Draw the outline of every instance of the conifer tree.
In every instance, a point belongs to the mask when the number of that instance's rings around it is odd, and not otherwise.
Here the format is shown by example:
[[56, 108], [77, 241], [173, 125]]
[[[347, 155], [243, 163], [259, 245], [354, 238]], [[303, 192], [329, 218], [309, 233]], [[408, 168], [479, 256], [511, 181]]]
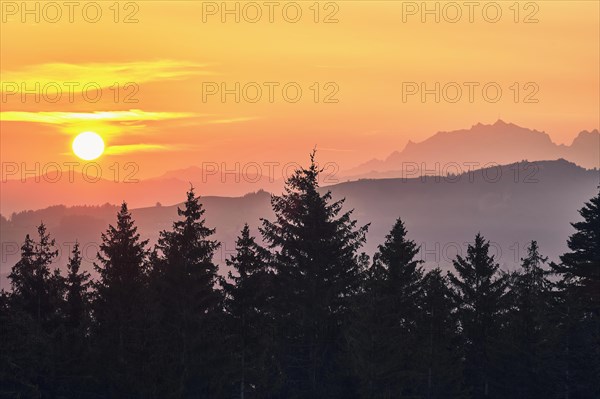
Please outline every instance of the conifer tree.
[[559, 264], [551, 263], [551, 267], [559, 277], [557, 284], [558, 298], [555, 308], [556, 321], [560, 332], [558, 344], [560, 348], [562, 371], [562, 395], [572, 397], [598, 397], [600, 392], [600, 192], [578, 211], [584, 220], [572, 223], [576, 230], [567, 241], [570, 252], [561, 255]]
[[417, 336], [419, 340], [418, 346], [422, 362], [419, 369], [421, 373], [419, 385], [421, 397], [428, 399], [457, 398], [466, 398], [466, 393], [462, 387], [463, 383], [463, 372], [461, 362], [459, 323], [448, 279], [444, 276], [438, 267], [426, 273], [423, 279], [423, 296], [421, 304], [422, 310], [419, 320]]
[[33, 241], [28, 234], [21, 248], [21, 258], [13, 267], [9, 276], [13, 290], [8, 298], [7, 331], [6, 341], [7, 349], [5, 356], [10, 359], [7, 363], [13, 373], [6, 386], [28, 395], [56, 395], [56, 377], [58, 373], [56, 334], [60, 326], [60, 308], [64, 289], [63, 280], [57, 269], [51, 271], [51, 266], [58, 253], [54, 241], [47, 232], [46, 227], [43, 223], [37, 227], [38, 241]]
[[600, 313], [600, 192], [578, 211], [584, 220], [572, 223], [572, 225], [577, 231], [570, 236], [567, 243], [570, 251], [560, 257], [561, 263], [552, 265], [553, 269], [565, 279], [569, 280], [569, 289], [574, 290], [576, 295], [583, 301], [588, 309], [596, 314]]
[[504, 330], [502, 339], [504, 352], [499, 364], [503, 371], [505, 382], [502, 384], [504, 395], [517, 398], [545, 398], [552, 395], [552, 388], [550, 372], [551, 358], [549, 343], [551, 336], [551, 332], [554, 328], [549, 321], [550, 306], [552, 299], [552, 285], [548, 277], [550, 272], [544, 266], [548, 259], [540, 254], [538, 245], [536, 241], [531, 241], [527, 249], [527, 256], [521, 260], [521, 270], [513, 273], [510, 280], [508, 324]]
[[210, 238], [216, 231], [205, 225], [204, 210], [192, 187], [188, 192], [183, 209], [178, 208], [178, 215], [182, 218], [174, 223], [172, 230], [160, 232], [160, 236], [156, 249], [154, 279], [159, 297], [160, 314], [158, 344], [161, 348], [160, 373], [164, 382], [161, 388], [161, 394], [176, 397], [212, 397], [219, 396], [219, 391], [222, 387], [221, 377], [218, 372], [224, 357], [219, 351], [222, 332], [219, 328], [222, 310], [222, 294], [216, 286], [218, 282], [217, 267], [213, 261], [213, 257], [220, 244]]
[[118, 212], [116, 226], [110, 225], [106, 232], [101, 235], [102, 241], [97, 257], [98, 261], [94, 266], [99, 275], [99, 280], [94, 283], [95, 293], [93, 308], [95, 323], [95, 346], [97, 361], [96, 373], [102, 375], [102, 388], [107, 388], [109, 397], [140, 396], [146, 387], [144, 379], [139, 376], [143, 373], [145, 360], [144, 351], [145, 315], [144, 306], [145, 300], [147, 257], [147, 241], [141, 239], [125, 201]]
[[368, 397], [398, 397], [415, 395], [418, 383], [417, 368], [418, 353], [417, 348], [418, 335], [417, 325], [422, 293], [422, 283], [423, 273], [419, 263], [423, 262], [414, 258], [420, 249], [413, 241], [406, 238], [406, 230], [402, 221], [398, 219], [395, 223], [384, 244], [379, 246], [378, 252], [374, 256], [373, 265], [368, 274], [365, 293], [359, 304], [359, 313], [352, 329], [355, 334], [351, 339], [352, 345], [351, 350], [354, 356], [357, 375], [362, 382], [362, 392]]
[[232, 269], [228, 272], [229, 281], [223, 279], [222, 283], [226, 296], [226, 310], [230, 319], [230, 339], [234, 354], [233, 361], [233, 380], [239, 385], [239, 398], [265, 398], [271, 394], [273, 383], [273, 367], [271, 359], [272, 323], [268, 305], [273, 275], [270, 269], [269, 253], [255, 242], [255, 238], [250, 235], [249, 226], [245, 224], [236, 242], [236, 253], [226, 260], [226, 264]]
[[278, 322], [279, 356], [286, 382], [281, 394], [286, 397], [333, 397], [341, 394], [346, 385], [342, 381], [347, 373], [342, 363], [344, 345], [341, 332], [347, 327], [351, 300], [360, 288], [360, 267], [357, 252], [364, 242], [368, 226], [356, 228], [356, 221], [351, 220], [351, 211], [341, 212], [344, 200], [332, 201], [330, 192], [320, 194], [318, 180], [320, 171], [312, 153], [310, 167], [297, 170], [287, 181], [283, 195], [272, 197], [271, 202], [275, 215], [275, 221], [264, 220], [261, 230], [264, 239], [275, 252], [276, 283], [273, 292], [273, 303]]
[[79, 245], [76, 241], [67, 264], [67, 274], [64, 279], [65, 291], [64, 301], [62, 305], [63, 329], [61, 329], [59, 348], [60, 370], [59, 391], [62, 396], [69, 397], [77, 397], [84, 396], [92, 391], [88, 388], [92, 385], [90, 374], [89, 332], [90, 324], [90, 296], [89, 289], [91, 285], [89, 272], [80, 271], [82, 258]]
[[42, 222], [37, 229], [39, 241], [35, 242], [27, 235], [21, 249], [21, 258], [13, 267], [9, 277], [13, 291], [11, 298], [15, 306], [29, 315], [39, 322], [45, 324], [53, 319], [56, 321], [57, 314], [62, 292], [61, 291], [60, 277], [53, 273], [50, 266], [58, 253], [54, 241], [47, 232], [46, 227]]
[[458, 255], [453, 264], [457, 274], [449, 272], [448, 276], [454, 288], [454, 297], [457, 304], [465, 347], [465, 379], [475, 398], [483, 398], [495, 396], [491, 389], [498, 386], [498, 378], [493, 369], [494, 348], [497, 348], [498, 336], [502, 322], [506, 297], [507, 277], [498, 273], [499, 266], [496, 262], [493, 255], [489, 254], [489, 242], [478, 232], [473, 245], [469, 244], [466, 257]]
[[[11, 298], [13, 305], [20, 306], [25, 309], [29, 308], [30, 312], [37, 315], [38, 314], [37, 307], [36, 293], [36, 289], [41, 285], [35, 283], [36, 278], [43, 277], [43, 273], [36, 272], [35, 268], [34, 253], [34, 242], [27, 233], [24, 243], [21, 247], [21, 257], [18, 262], [14, 265], [8, 277], [11, 282], [12, 291]], [[15, 302], [21, 302], [16, 305]]]
[[67, 275], [65, 281], [65, 286], [66, 294], [64, 311], [66, 320], [66, 324], [69, 329], [78, 329], [82, 327], [86, 321], [88, 314], [90, 279], [90, 274], [84, 271], [80, 271], [82, 258], [79, 245], [76, 241], [67, 265]]

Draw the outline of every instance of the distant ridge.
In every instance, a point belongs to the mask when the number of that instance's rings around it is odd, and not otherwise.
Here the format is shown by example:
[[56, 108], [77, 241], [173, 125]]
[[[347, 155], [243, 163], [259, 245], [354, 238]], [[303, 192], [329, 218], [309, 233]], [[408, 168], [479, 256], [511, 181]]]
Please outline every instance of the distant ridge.
[[480, 167], [488, 163], [500, 165], [523, 160], [533, 161], [558, 159], [562, 158], [588, 169], [600, 167], [600, 134], [597, 130], [580, 132], [569, 146], [554, 144], [547, 133], [522, 127], [499, 119], [494, 124], [488, 125], [478, 123], [470, 128], [452, 131], [441, 131], [419, 143], [409, 140], [403, 151], [394, 151], [384, 160], [373, 159], [343, 173], [345, 177], [394, 177], [400, 171], [416, 164], [424, 164], [424, 169], [434, 169], [435, 164], [466, 163], [477, 163]]

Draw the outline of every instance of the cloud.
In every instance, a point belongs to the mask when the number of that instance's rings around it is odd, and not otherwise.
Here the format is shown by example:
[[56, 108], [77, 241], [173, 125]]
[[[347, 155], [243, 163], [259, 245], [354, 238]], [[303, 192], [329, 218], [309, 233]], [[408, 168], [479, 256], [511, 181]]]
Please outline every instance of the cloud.
[[105, 153], [109, 155], [118, 155], [135, 152], [141, 152], [164, 151], [172, 150], [176, 149], [172, 146], [156, 144], [131, 144], [127, 145], [115, 145], [111, 146], [106, 149]]
[[198, 117], [203, 115], [194, 113], [176, 112], [151, 112], [133, 109], [126, 111], [97, 111], [84, 113], [72, 112], [38, 112], [12, 111], [0, 112], [0, 121], [26, 122], [65, 125], [86, 122], [121, 122], [126, 123], [142, 121], [156, 121], [174, 119]]
[[[38, 83], [41, 88], [50, 83], [57, 83], [62, 86], [64, 90], [81, 90], [83, 86], [89, 83], [94, 83], [103, 88], [113, 86], [116, 82], [121, 85], [128, 83], [140, 84], [145, 82], [171, 80], [179, 80], [198, 75], [212, 75], [216, 73], [207, 69], [211, 65], [183, 61], [169, 60], [157, 60], [153, 61], [145, 61], [118, 63], [86, 63], [82, 64], [60, 63], [50, 63], [30, 65], [17, 70], [3, 70], [0, 92], [15, 94], [21, 92], [23, 85], [26, 90], [34, 90]], [[79, 84], [72, 89], [63, 84], [71, 82]]]

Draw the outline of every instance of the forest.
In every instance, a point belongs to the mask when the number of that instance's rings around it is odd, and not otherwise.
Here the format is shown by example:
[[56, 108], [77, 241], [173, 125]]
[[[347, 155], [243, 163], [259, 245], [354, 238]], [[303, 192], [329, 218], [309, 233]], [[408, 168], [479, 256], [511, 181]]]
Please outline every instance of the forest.
[[520, 268], [513, 271], [501, 270], [483, 233], [477, 233], [464, 256], [457, 254], [451, 271], [425, 267], [417, 256], [419, 250], [399, 215], [390, 215], [391, 230], [372, 258], [362, 251], [369, 225], [359, 226], [343, 202], [319, 191], [319, 169], [312, 155], [309, 167], [299, 169], [287, 180], [284, 193], [270, 197], [274, 218], [260, 220], [260, 237], [253, 237], [247, 224], [240, 230], [235, 252], [226, 261], [227, 270], [220, 270], [213, 258], [221, 243], [211, 238], [216, 230], [206, 224], [202, 204], [192, 186], [170, 229], [162, 231], [155, 246], [142, 239], [125, 201], [116, 216], [116, 222], [102, 234], [93, 277], [82, 269], [82, 253], [76, 244], [64, 273], [56, 267], [56, 242], [42, 222], [35, 237], [25, 236], [19, 260], [8, 275], [11, 289], [0, 293], [0, 398], [280, 398], [337, 399], [453, 398], [600, 399], [600, 191], [580, 208], [566, 252], [555, 262], [549, 261], [532, 236]]

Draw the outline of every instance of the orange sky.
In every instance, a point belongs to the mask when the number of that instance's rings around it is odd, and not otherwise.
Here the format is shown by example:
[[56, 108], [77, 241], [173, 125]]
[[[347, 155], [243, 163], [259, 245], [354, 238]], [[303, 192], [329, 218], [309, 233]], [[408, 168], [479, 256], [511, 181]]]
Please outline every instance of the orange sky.
[[[435, 15], [421, 15], [421, 2], [375, 1], [300, 2], [275, 2], [272, 23], [265, 2], [257, 2], [263, 17], [252, 23], [257, 11], [240, 2], [240, 22], [235, 22], [235, 15], [221, 15], [221, 2], [161, 1], [119, 2], [119, 15], [115, 15], [114, 1], [100, 1], [102, 15], [96, 24], [85, 20], [82, 9], [86, 2], [73, 11], [73, 23], [69, 22], [69, 9], [62, 7], [60, 20], [53, 23], [57, 11], [39, 6], [39, 15], [22, 13], [21, 2], [1, 1], [0, 67], [2, 84], [0, 156], [3, 162], [76, 162], [69, 145], [77, 133], [91, 129], [104, 137], [108, 152], [97, 161], [106, 166], [115, 162], [137, 162], [141, 178], [207, 162], [268, 162], [305, 161], [310, 150], [317, 144], [322, 160], [338, 162], [343, 169], [403, 148], [408, 140], [420, 141], [440, 130], [467, 128], [478, 122], [493, 123], [497, 118], [547, 132], [555, 142], [569, 144], [579, 131], [598, 128], [600, 82], [599, 1], [550, 1], [528, 2], [479, 2], [469, 22], [469, 8], [457, 1], [463, 16], [455, 24], [456, 7], [439, 1], [440, 23], [435, 22]], [[454, 103], [429, 95], [423, 103], [419, 94], [402, 98], [406, 82], [425, 83], [429, 88], [455, 81], [462, 89], [462, 97]], [[222, 102], [219, 94], [203, 97], [203, 87], [233, 86], [240, 81], [240, 89], [250, 81], [262, 88], [262, 98], [253, 104], [255, 86], [249, 85], [237, 104], [232, 93]], [[296, 104], [285, 100], [281, 87], [293, 81], [303, 94]], [[503, 90], [497, 103], [484, 100], [481, 87], [492, 82]], [[91, 83], [101, 88], [102, 96], [96, 103], [82, 97], [81, 86]], [[34, 90], [37, 84], [50, 90], [37, 101], [33, 94], [21, 97], [20, 84]], [[78, 83], [71, 100], [65, 81]], [[61, 86], [62, 98], [54, 103], [52, 89]], [[464, 82], [475, 83], [473, 103]], [[487, 22], [495, 17], [495, 4], [503, 12], [497, 23]], [[298, 22], [292, 23], [297, 7], [303, 12]], [[273, 82], [273, 102], [269, 101], [269, 86], [264, 82]], [[518, 103], [514, 101], [516, 81], [520, 89]], [[122, 23], [132, 12], [136, 23]], [[92, 7], [85, 16], [91, 21], [96, 15]], [[537, 104], [523, 101], [532, 92]], [[455, 97], [455, 90], [448, 85], [447, 97]], [[335, 91], [333, 104], [323, 100]], [[124, 102], [128, 94], [138, 102]], [[26, 4], [34, 10], [36, 1]], [[287, 94], [294, 97], [294, 85]], [[432, 10], [437, 2], [427, 2]], [[320, 94], [315, 104], [316, 86]], [[226, 3], [233, 9], [237, 2]], [[528, 18], [539, 22], [524, 23]]]

